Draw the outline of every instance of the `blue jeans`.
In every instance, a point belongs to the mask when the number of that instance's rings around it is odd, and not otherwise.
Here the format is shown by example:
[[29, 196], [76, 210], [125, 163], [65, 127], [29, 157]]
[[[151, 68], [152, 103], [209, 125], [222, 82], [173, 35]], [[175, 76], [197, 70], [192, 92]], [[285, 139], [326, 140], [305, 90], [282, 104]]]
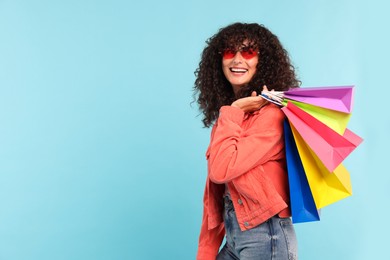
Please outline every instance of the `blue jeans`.
[[221, 260], [297, 260], [297, 243], [294, 228], [290, 218], [280, 218], [276, 215], [265, 222], [249, 230], [243, 231], [240, 230], [232, 202], [228, 197], [225, 197], [224, 221], [226, 233], [226, 243], [219, 253], [216, 259]]

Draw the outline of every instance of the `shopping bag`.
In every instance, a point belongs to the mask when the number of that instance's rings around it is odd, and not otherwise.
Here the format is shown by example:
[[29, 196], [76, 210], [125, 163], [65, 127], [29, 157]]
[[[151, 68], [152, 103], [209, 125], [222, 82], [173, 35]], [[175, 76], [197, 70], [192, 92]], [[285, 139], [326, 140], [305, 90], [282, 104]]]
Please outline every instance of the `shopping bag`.
[[350, 153], [361, 143], [362, 139], [349, 130], [347, 135], [341, 135], [317, 119], [290, 102], [286, 106], [282, 108], [290, 123], [299, 133], [311, 149], [318, 157], [325, 166], [332, 173]]
[[292, 219], [293, 223], [300, 223], [320, 220], [319, 213], [316, 207], [306, 176], [302, 163], [299, 156], [298, 152], [290, 126], [286, 119], [284, 122], [284, 135], [286, 156], [288, 176], [290, 197], [290, 204], [292, 215]]
[[292, 100], [284, 101], [283, 104], [285, 107], [290, 102], [306, 112], [337, 132], [338, 134], [343, 135], [352, 114], [350, 113], [346, 113], [328, 109], [313, 105]]
[[329, 87], [315, 87], [295, 88], [284, 92], [284, 98], [289, 99], [322, 107], [346, 113], [351, 113], [353, 105], [353, 96], [354, 86], [333, 86]]
[[320, 209], [326, 206], [348, 197], [352, 195], [352, 187], [349, 173], [345, 167], [341, 164], [332, 171], [329, 171], [318, 157], [312, 150], [292, 124], [290, 123], [291, 128], [300, 158], [314, 199], [317, 209]]

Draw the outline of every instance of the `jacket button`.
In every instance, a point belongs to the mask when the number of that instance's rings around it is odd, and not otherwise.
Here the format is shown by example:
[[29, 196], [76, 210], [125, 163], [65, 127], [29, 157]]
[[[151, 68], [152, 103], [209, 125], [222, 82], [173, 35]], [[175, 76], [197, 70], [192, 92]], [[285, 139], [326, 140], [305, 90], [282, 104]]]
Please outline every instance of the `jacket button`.
[[244, 204], [243, 203], [241, 199], [238, 199], [238, 204], [240, 205]]
[[248, 222], [244, 222], [244, 226], [247, 227], [249, 226], [249, 223]]

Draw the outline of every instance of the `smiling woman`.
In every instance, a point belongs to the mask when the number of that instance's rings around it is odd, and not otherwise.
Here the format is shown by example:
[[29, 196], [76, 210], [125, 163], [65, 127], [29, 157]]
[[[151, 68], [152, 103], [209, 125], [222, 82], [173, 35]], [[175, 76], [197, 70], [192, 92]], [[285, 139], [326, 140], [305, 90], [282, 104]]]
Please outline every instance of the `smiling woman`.
[[227, 49], [222, 52], [222, 66], [224, 74], [227, 79], [231, 83], [233, 90], [237, 95], [239, 88], [248, 84], [254, 75], [256, 71], [256, 67], [258, 63], [258, 51], [251, 48], [251, 44], [246, 39], [238, 51]]
[[[264, 26], [256, 24], [249, 24], [235, 23], [219, 30], [219, 32], [207, 40], [207, 45], [203, 52], [199, 66], [195, 73], [196, 77], [194, 90], [198, 97], [198, 103], [204, 115], [203, 122], [206, 127], [211, 126], [218, 116], [220, 107], [224, 105], [229, 105], [238, 98], [247, 97], [251, 95], [254, 91], [259, 94], [265, 84], [271, 89], [283, 91], [291, 88], [298, 87], [300, 83], [296, 77], [294, 68], [291, 63], [287, 52], [283, 47], [277, 37]], [[250, 65], [244, 63], [249, 63], [255, 67], [255, 71], [251, 69], [251, 77], [246, 77], [246, 79], [237, 92], [233, 91], [232, 85], [226, 72], [233, 70], [238, 74], [238, 69], [245, 70], [244, 75], [248, 68], [243, 66]], [[229, 61], [235, 66], [229, 67]], [[224, 64], [228, 66], [227, 68], [223, 69]]]
[[[275, 35], [262, 25], [236, 23], [221, 29], [208, 40], [196, 73], [195, 92], [198, 96], [198, 103], [204, 115], [203, 123], [207, 127], [213, 125], [210, 144], [206, 154], [208, 162], [208, 172], [204, 197], [204, 209], [197, 256], [197, 260], [228, 259], [270, 259], [281, 260], [298, 258], [295, 233], [290, 217], [288, 188], [283, 136], [283, 125], [284, 115], [278, 107], [257, 95], [264, 89], [286, 90], [300, 85], [286, 52]], [[227, 243], [219, 251], [224, 235]]]

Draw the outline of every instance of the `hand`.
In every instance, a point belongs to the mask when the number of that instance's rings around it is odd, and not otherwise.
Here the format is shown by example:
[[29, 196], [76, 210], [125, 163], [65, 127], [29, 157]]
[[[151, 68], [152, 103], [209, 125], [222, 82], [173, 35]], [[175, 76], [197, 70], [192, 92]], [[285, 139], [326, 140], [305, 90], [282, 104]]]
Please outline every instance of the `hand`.
[[[258, 96], [256, 91], [253, 91], [250, 97], [241, 98], [235, 101], [230, 105], [241, 109], [246, 113], [248, 113], [253, 112], [258, 110], [262, 107], [268, 103], [268, 101], [264, 99], [260, 96]], [[263, 89], [266, 89], [266, 86], [264, 86]]]

